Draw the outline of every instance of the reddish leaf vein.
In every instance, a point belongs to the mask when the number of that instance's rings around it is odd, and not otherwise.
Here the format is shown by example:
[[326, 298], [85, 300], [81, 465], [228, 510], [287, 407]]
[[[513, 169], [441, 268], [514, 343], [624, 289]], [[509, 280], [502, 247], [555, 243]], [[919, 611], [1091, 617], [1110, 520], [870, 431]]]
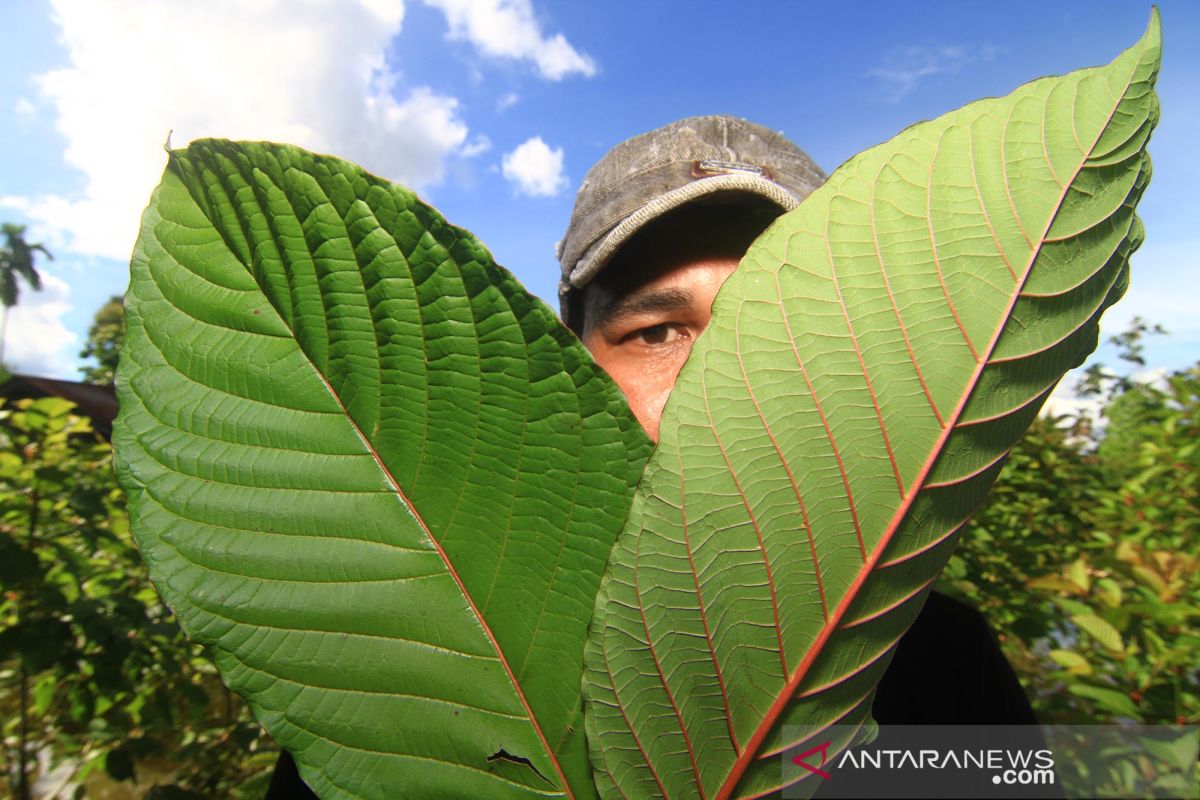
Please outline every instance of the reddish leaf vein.
[[[680, 494], [680, 512], [685, 548], [693, 578], [699, 613], [702, 623], [706, 642], [714, 668], [722, 697], [729, 737], [736, 754], [740, 754], [741, 748], [734, 729], [729, 698], [721, 667], [716, 654], [701, 591], [699, 576], [696, 567], [690, 540], [690, 534], [686, 506], [686, 490], [685, 471], [681, 454], [677, 453], [679, 460]], [[775, 623], [778, 627], [778, 616]], [[786, 666], [783, 674], [786, 675]], [[761, 545], [761, 535], [759, 539]]]
[[876, 180], [871, 183], [870, 198], [868, 202], [869, 218], [873, 244], [880, 273], [909, 357], [925, 397], [940, 427], [944, 428], [946, 424], [926, 382], [913, 348], [906, 326], [903, 320], [895, 298], [879, 244], [875, 213], [875, 189], [878, 178], [877, 174]]
[[798, 352], [788, 316], [782, 300], [783, 294], [779, 282], [779, 275], [777, 270], [774, 275], [776, 292], [780, 299], [778, 305], [789, 343], [808, 390], [820, 418], [841, 476], [860, 552], [865, 562], [867, 553], [853, 492], [842, 457], [819, 397], [812, 383], [805, 363]]
[[633, 579], [634, 592], [638, 602], [638, 608], [646, 636], [647, 645], [662, 685], [676, 717], [687, 749], [694, 777], [702, 800], [705, 796], [703, 787], [692, 743], [673, 693], [663, 672], [661, 661], [655, 649], [653, 640], [645, 613], [644, 596], [641, 590], [639, 575], [641, 534], [644, 530], [639, 532], [634, 558]]
[[926, 189], [926, 228], [930, 243], [933, 262], [940, 286], [948, 307], [957, 326], [975, 361], [980, 362], [980, 356], [969, 335], [960, 317], [947, 287], [941, 264], [936, 236], [933, 226], [931, 205], [932, 197], [933, 172], [938, 156], [941, 151], [941, 142], [940, 137], [930, 158]]
[[881, 408], [862, 353], [861, 349], [837, 275], [837, 267], [830, 243], [827, 218], [824, 238], [829, 261], [830, 275], [849, 336], [865, 382], [880, 429], [883, 440], [894, 475], [900, 497], [904, 498], [906, 492]]
[[[823, 613], [828, 620], [828, 611], [818, 554], [806, 504], [796, 482], [794, 475], [760, 406], [748, 376], [741, 352], [741, 332], [735, 328], [736, 353], [747, 392], [766, 433], [787, 476], [800, 509], [804, 526], [810, 546], [810, 552]], [[713, 421], [707, 393], [707, 382], [701, 380], [710, 425], [728, 469], [738, 489], [754, 528], [766, 570], [782, 667], [782, 675], [788, 675], [788, 668], [773, 574], [761, 530], [734, 471]]]

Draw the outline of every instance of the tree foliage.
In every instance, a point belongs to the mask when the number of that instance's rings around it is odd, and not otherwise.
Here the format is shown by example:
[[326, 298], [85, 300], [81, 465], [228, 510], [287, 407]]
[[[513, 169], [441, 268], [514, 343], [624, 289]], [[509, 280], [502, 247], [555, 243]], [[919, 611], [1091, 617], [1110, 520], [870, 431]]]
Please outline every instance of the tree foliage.
[[263, 785], [246, 781], [273, 761], [269, 744], [242, 701], [222, 685], [211, 662], [183, 634], [149, 582], [128, 531], [128, 517], [111, 466], [111, 448], [64, 399], [24, 399], [0, 411], [0, 584], [0, 703], [7, 781], [13, 798], [29, 799], [33, 780], [55, 769], [55, 783], [96, 786], [117, 780], [141, 791], [160, 783], [205, 797], [228, 796], [244, 784], [247, 797], [261, 796]]
[[0, 247], [0, 303], [7, 308], [16, 305], [19, 298], [19, 284], [17, 279], [21, 277], [34, 291], [41, 290], [41, 279], [35, 265], [35, 254], [40, 253], [48, 258], [52, 258], [50, 251], [41, 243], [30, 243], [25, 240], [25, 226], [5, 222], [0, 228], [5, 241]]
[[30, 243], [25, 240], [25, 226], [4, 222], [0, 229], [5, 241], [0, 247], [0, 303], [3, 307], [4, 318], [0, 328], [0, 361], [3, 361], [4, 343], [7, 326], [9, 309], [18, 303], [20, 287], [18, 278], [24, 280], [33, 291], [41, 290], [41, 278], [35, 263], [36, 254], [40, 253], [47, 258], [53, 258], [49, 250], [41, 243]]
[[81, 358], [92, 358], [97, 362], [95, 366], [89, 365], [80, 368], [84, 382], [106, 385], [113, 383], [124, 335], [125, 319], [123, 297], [114, 295], [95, 312], [93, 322], [88, 331], [88, 337], [84, 347], [79, 354]]
[[[941, 587], [981, 607], [1002, 634], [1004, 651], [1020, 672], [1041, 721], [1048, 723], [1089, 723], [1119, 720], [1187, 724], [1200, 722], [1200, 555], [1200, 429], [1200, 369], [1199, 365], [1168, 375], [1159, 385], [1108, 374], [1108, 389], [1098, 399], [1106, 426], [1071, 424], [1072, 420], [1041, 417], [1014, 451], [988, 503], [976, 517], [942, 579]], [[1150, 329], [1136, 326], [1113, 341], [1137, 343]], [[1130, 363], [1141, 366], [1140, 349], [1124, 352]]]

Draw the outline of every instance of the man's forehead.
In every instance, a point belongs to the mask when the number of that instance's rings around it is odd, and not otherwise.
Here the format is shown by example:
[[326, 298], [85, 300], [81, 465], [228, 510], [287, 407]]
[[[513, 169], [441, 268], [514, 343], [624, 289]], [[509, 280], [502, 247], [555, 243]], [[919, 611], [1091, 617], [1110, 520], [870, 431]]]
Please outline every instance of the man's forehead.
[[694, 292], [687, 286], [660, 287], [643, 285], [630, 291], [613, 295], [602, 289], [596, 292], [595, 305], [587, 309], [588, 318], [596, 326], [602, 326], [630, 316], [645, 314], [677, 311], [689, 308], [695, 300]]
[[[742, 198], [742, 202], [713, 204], [697, 203], [682, 207], [648, 225], [624, 246], [583, 292], [571, 321], [579, 333], [583, 330], [612, 320], [618, 312], [626, 313], [620, 299], [654, 283], [685, 265], [717, 259], [736, 263], [745, 253], [751, 243], [779, 213], [779, 209], [752, 199]], [[656, 310], [669, 310], [664, 300]]]

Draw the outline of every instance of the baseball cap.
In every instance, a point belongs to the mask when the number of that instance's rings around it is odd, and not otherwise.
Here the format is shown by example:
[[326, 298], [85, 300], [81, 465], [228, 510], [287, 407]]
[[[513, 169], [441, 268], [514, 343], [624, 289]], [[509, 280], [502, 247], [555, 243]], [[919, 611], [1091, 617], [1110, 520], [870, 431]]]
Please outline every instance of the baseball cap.
[[563, 321], [567, 321], [572, 293], [590, 283], [609, 263], [619, 248], [650, 223], [685, 204], [742, 195], [761, 203], [762, 198], [779, 207], [781, 213], [790, 210], [824, 181], [826, 176], [805, 153], [783, 135], [749, 121], [725, 115], [689, 117], [629, 139], [615, 146], [588, 172], [578, 192], [572, 218], [557, 251], [563, 272], [558, 291]]

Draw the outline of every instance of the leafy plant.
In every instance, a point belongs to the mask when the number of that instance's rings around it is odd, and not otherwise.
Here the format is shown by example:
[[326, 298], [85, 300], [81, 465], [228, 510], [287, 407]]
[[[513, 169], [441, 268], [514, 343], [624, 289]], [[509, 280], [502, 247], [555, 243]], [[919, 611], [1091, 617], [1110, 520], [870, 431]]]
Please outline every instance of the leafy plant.
[[[1200, 410], [1200, 365], [1148, 384], [1106, 368], [1090, 371], [1103, 377], [1098, 407], [1107, 421], [1102, 427], [1091, 424], [1091, 417], [1039, 419], [1009, 459], [991, 497], [966, 531], [938, 586], [980, 608], [1004, 631], [1003, 648], [1024, 682], [1041, 722], [1080, 725], [1100, 722], [1190, 726], [1200, 722], [1200, 583], [1200, 496], [1197, 415]], [[1086, 791], [1094, 796], [1125, 797], [1157, 779], [1159, 792], [1188, 794], [1200, 766], [1185, 747], [1180, 763], [1170, 751], [1144, 746], [1103, 759]], [[1141, 367], [1140, 339], [1154, 329], [1137, 319], [1130, 329], [1111, 340], [1124, 347], [1122, 359]], [[1163, 762], [1181, 764], [1171, 777], [1163, 774]], [[1192, 783], [1183, 781], [1190, 766]]]
[[1200, 367], [1169, 374], [1161, 387], [1116, 377], [1117, 393], [1102, 406], [1109, 421], [1102, 434], [1088, 427], [1086, 436], [1073, 435], [1050, 419], [1040, 419], [1011, 458], [992, 498], [973, 522], [943, 579], [943, 587], [981, 607], [1008, 632], [1004, 645], [1009, 658], [1027, 678], [1038, 717], [1047, 722], [1082, 724], [1101, 719], [1163, 724], [1193, 724], [1200, 721], [1200, 676], [1194, 668], [1200, 649], [1200, 495], [1197, 415], [1200, 410]]
[[787, 724], [866, 721], [874, 684], [969, 517], [1057, 379], [1094, 347], [1098, 315], [1122, 293], [1142, 229], [1132, 210], [1150, 175], [1145, 146], [1157, 117], [1158, 17], [1141, 42], [1108, 66], [1041, 81], [917, 126], [852, 160], [758, 241], [724, 289], [669, 402], [654, 456], [615, 387], [568, 332], [465, 232], [450, 226], [412, 195], [345, 162], [280, 145], [202, 141], [176, 151], [143, 219], [127, 300], [128, 330], [119, 370], [118, 472], [127, 492], [136, 535], [164, 598], [320, 794], [332, 797], [417, 795], [508, 796], [743, 796], [777, 789]]
[[113, 383], [119, 357], [120, 348], [124, 338], [124, 314], [123, 297], [113, 296], [99, 308], [89, 329], [87, 342], [78, 355], [82, 358], [95, 358], [97, 365], [80, 367], [84, 382], [105, 385], [109, 385]]
[[[271, 764], [270, 743], [250, 717], [245, 704], [222, 685], [212, 664], [187, 640], [150, 585], [129, 534], [123, 496], [111, 468], [111, 448], [65, 400], [54, 397], [22, 400], [0, 410], [0, 585], [0, 714], [9, 789], [16, 800], [30, 799], [34, 780], [52, 770], [62, 786], [118, 781], [183, 788], [205, 796], [226, 795]], [[256, 751], [267, 757], [255, 763]]]

